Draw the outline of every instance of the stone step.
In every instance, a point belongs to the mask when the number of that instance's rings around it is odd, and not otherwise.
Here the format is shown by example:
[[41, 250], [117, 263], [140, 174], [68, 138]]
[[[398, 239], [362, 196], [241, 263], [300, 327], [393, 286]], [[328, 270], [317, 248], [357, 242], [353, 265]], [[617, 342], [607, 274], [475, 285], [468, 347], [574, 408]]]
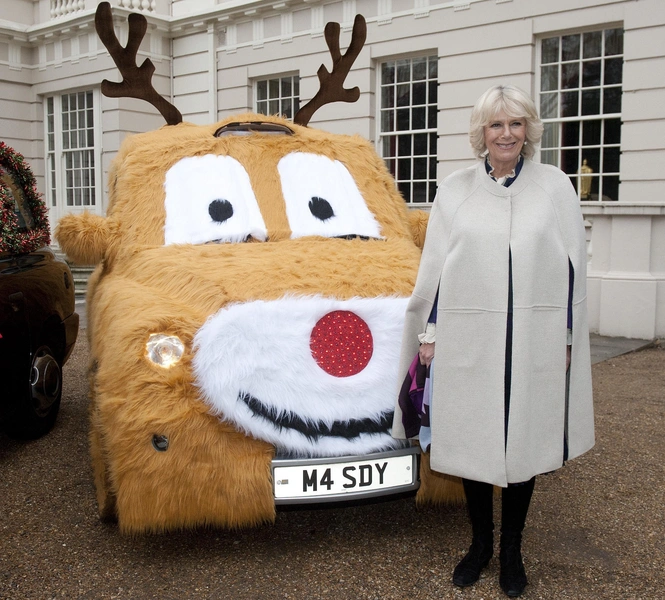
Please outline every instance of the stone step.
[[53, 249], [55, 256], [64, 260], [68, 263], [71, 272], [75, 290], [75, 296], [76, 300], [84, 300], [87, 292], [87, 284], [90, 276], [96, 267], [93, 265], [73, 265], [62, 252], [59, 252], [57, 248]]

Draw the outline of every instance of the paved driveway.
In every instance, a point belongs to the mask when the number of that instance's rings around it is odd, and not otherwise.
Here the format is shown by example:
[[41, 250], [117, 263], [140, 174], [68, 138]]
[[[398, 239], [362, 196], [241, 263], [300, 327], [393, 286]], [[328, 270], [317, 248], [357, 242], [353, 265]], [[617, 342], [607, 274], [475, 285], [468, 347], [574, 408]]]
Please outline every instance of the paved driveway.
[[[451, 572], [468, 545], [469, 532], [464, 506], [417, 509], [412, 498], [372, 505], [322, 510], [279, 511], [275, 525], [242, 531], [200, 530], [139, 537], [122, 536], [115, 526], [99, 523], [87, 450], [87, 347], [84, 331], [65, 373], [66, 387], [58, 423], [52, 433], [36, 442], [16, 443], [0, 433], [0, 599], [25, 600], [58, 598], [117, 599], [335, 599], [418, 600], [502, 598], [498, 585], [498, 560], [493, 559], [480, 582], [465, 592], [450, 584]], [[591, 452], [554, 474], [538, 478], [524, 541], [525, 560], [530, 583], [523, 599], [665, 598], [665, 511], [665, 350], [659, 346], [600, 362], [593, 367], [597, 417], [597, 445]]]

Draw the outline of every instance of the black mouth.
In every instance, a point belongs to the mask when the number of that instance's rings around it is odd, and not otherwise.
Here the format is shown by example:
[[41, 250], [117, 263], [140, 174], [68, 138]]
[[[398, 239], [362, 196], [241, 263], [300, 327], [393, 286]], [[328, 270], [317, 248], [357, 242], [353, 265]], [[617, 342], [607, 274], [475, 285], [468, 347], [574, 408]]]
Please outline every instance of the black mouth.
[[382, 413], [379, 422], [369, 418], [363, 419], [351, 419], [347, 421], [335, 421], [331, 426], [321, 422], [315, 423], [309, 422], [291, 413], [279, 415], [275, 409], [266, 406], [248, 393], [240, 392], [237, 398], [245, 403], [254, 414], [269, 421], [280, 429], [291, 429], [297, 431], [311, 440], [315, 441], [322, 437], [340, 437], [348, 440], [356, 438], [363, 434], [387, 434], [392, 423], [393, 411]]

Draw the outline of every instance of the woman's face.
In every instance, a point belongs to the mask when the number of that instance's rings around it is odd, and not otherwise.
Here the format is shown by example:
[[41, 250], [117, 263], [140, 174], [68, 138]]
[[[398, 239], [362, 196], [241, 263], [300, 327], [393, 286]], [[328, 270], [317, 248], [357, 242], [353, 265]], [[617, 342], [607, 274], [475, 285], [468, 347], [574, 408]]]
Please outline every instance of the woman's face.
[[502, 110], [495, 117], [484, 129], [484, 140], [490, 156], [490, 162], [494, 168], [502, 166], [513, 168], [516, 163], [526, 139], [526, 119], [509, 117]]

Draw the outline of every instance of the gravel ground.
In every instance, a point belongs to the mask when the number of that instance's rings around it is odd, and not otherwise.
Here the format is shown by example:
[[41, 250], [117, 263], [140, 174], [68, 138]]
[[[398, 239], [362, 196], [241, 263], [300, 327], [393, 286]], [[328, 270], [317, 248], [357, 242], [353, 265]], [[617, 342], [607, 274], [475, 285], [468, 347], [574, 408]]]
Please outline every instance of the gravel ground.
[[[505, 598], [498, 587], [498, 559], [494, 558], [475, 587], [459, 590], [450, 583], [452, 570], [468, 546], [469, 529], [464, 507], [416, 508], [413, 497], [371, 505], [319, 510], [279, 511], [275, 525], [239, 531], [205, 529], [139, 537], [122, 536], [116, 527], [98, 521], [87, 447], [87, 384], [84, 372], [88, 351], [84, 331], [65, 370], [66, 386], [59, 420], [53, 432], [41, 440], [18, 444], [0, 433], [0, 598], [15, 600], [64, 598], [113, 599], [357, 599], [482, 599]], [[525, 535], [524, 552], [529, 583], [524, 599], [665, 599], [665, 511], [665, 436], [663, 430], [665, 407], [665, 347], [661, 345], [601, 362], [593, 367], [597, 423], [597, 446], [556, 473], [538, 478]]]

